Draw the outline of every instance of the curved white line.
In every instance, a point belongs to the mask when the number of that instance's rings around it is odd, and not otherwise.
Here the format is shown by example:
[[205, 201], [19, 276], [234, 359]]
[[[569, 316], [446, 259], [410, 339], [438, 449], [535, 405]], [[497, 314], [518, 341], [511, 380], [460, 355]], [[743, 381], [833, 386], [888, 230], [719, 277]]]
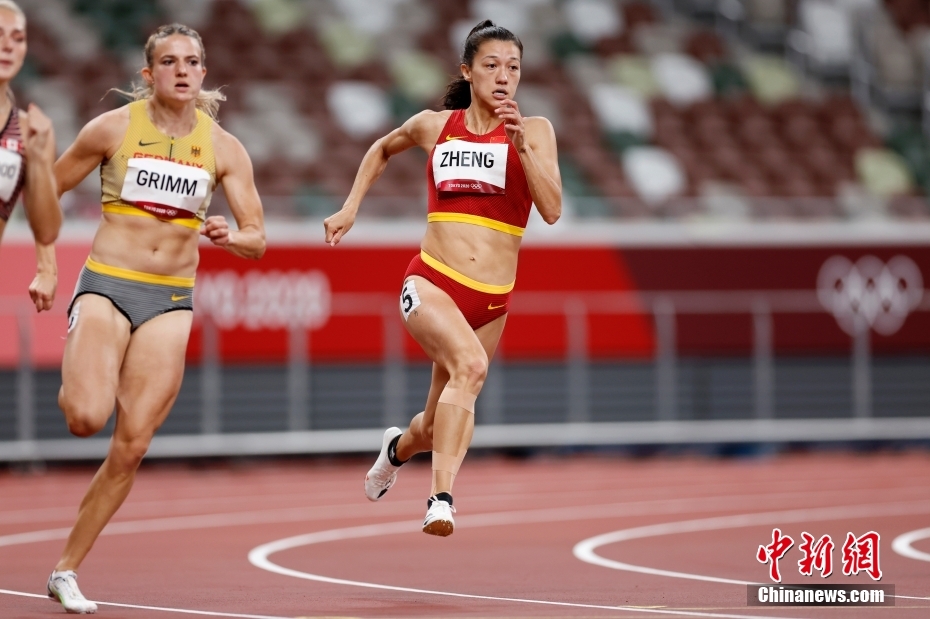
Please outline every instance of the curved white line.
[[894, 515], [930, 513], [930, 500], [921, 502], [889, 504], [877, 506], [869, 505], [791, 510], [700, 519], [658, 524], [615, 531], [583, 540], [573, 547], [574, 556], [584, 562], [612, 569], [669, 577], [739, 585], [760, 584], [756, 582], [730, 579], [638, 566], [601, 557], [594, 551], [601, 546], [629, 540], [683, 533], [745, 527], [759, 525], [830, 520], [840, 518], [859, 518]]
[[[735, 502], [743, 504], [747, 497], [743, 496], [694, 497], [685, 499], [650, 500], [567, 508], [558, 508], [513, 512], [496, 512], [459, 518], [459, 525], [486, 526], [519, 522], [545, 522], [678, 513], [717, 509]], [[100, 535], [118, 535], [265, 524], [279, 522], [310, 521], [340, 517], [359, 512], [345, 509], [356, 504], [319, 506], [306, 508], [291, 508], [167, 517], [109, 523]], [[0, 536], [0, 547], [65, 539], [70, 533], [70, 528], [55, 528]], [[406, 500], [382, 506], [381, 512], [403, 513], [415, 505], [419, 508], [423, 505], [419, 500]], [[207, 614], [211, 612], [153, 607], [139, 607], [153, 610]], [[1, 589], [0, 594], [45, 598], [40, 595]], [[97, 601], [95, 603], [136, 608], [131, 605]], [[414, 520], [402, 522], [411, 527]], [[227, 616], [221, 613], [211, 613], [216, 616]], [[783, 495], [797, 497], [799, 493]], [[243, 617], [259, 617], [254, 615], [243, 615]], [[358, 518], [366, 517], [363, 513]]]
[[[728, 619], [777, 619], [751, 615], [743, 615], [647, 608], [632, 606], [614, 606], [490, 596], [413, 588], [334, 578], [300, 571], [280, 566], [270, 561], [269, 556], [278, 552], [304, 546], [326, 542], [386, 535], [419, 532], [419, 524], [410, 520], [328, 530], [285, 538], [261, 545], [251, 550], [248, 556], [249, 562], [261, 569], [282, 575], [319, 582], [401, 592], [493, 601], [523, 603], [576, 608], [598, 609], [630, 612]], [[463, 525], [476, 527], [527, 522], [526, 516], [532, 512], [506, 512], [508, 513], [478, 515], [468, 519], [460, 518], [456, 526], [460, 529]], [[523, 520], [515, 517], [524, 516]]]
[[[172, 613], [187, 614], [206, 616], [224, 617], [240, 619], [293, 619], [289, 617], [263, 615], [202, 611], [185, 609], [138, 605], [95, 601], [96, 604], [101, 605], [124, 608], [148, 610], [153, 610]], [[43, 595], [0, 589], [0, 594], [4, 594], [23, 597], [36, 598], [52, 601], [45, 595]]]
[[921, 561], [926, 561], [930, 562], [930, 553], [917, 550], [912, 547], [913, 543], [923, 539], [930, 538], [930, 528], [924, 528], [899, 535], [892, 543], [892, 549], [897, 553], [905, 557]]
[[[695, 497], [681, 500], [645, 501], [590, 506], [583, 508], [561, 508], [481, 514], [459, 518], [458, 526], [489, 526], [520, 523], [596, 519], [623, 516], [679, 512], [713, 498], [719, 510], [721, 500], [735, 497]], [[331, 516], [330, 508], [338, 508], [341, 515], [345, 516], [344, 506], [323, 506], [315, 508], [292, 508], [246, 512], [172, 517], [112, 523], [101, 534], [108, 535], [263, 524], [274, 522], [323, 519]], [[618, 607], [504, 598], [403, 588], [320, 577], [309, 579], [340, 584], [470, 598], [588, 608], [725, 618], [762, 619], [756, 615], [749, 616], [650, 609], [634, 607]], [[66, 538], [70, 531], [68, 527], [0, 536], [0, 546], [11, 546]], [[411, 521], [327, 531], [309, 535], [319, 537], [308, 544], [367, 536], [357, 531], [373, 527], [398, 526], [397, 533], [418, 530]], [[131, 605], [109, 602], [96, 602], [105, 605], [170, 612], [251, 619], [283, 619], [278, 617]], [[41, 595], [0, 589], [0, 594], [45, 598]], [[291, 574], [289, 569], [276, 566], [274, 571], [301, 578], [308, 577], [298, 572]], [[388, 534], [382, 531], [370, 535]]]

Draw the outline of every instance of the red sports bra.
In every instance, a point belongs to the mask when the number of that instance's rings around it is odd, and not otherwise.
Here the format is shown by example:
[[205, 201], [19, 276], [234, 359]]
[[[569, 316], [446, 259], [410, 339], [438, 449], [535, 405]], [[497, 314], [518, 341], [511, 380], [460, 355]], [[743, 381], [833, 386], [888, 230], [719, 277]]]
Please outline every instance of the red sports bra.
[[459, 222], [482, 226], [517, 236], [522, 236], [528, 220], [532, 202], [524, 170], [516, 149], [507, 137], [503, 123], [487, 134], [477, 136], [465, 127], [465, 110], [454, 110], [447, 121], [436, 145], [430, 153], [427, 165], [428, 189], [428, 222]]

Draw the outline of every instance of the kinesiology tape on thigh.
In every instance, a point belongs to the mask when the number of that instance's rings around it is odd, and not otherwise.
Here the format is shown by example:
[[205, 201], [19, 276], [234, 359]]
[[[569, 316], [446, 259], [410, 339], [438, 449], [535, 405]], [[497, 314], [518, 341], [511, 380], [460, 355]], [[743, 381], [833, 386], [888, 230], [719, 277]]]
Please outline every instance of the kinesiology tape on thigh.
[[438, 400], [439, 403], [449, 404], [457, 407], [462, 408], [471, 413], [475, 413], [475, 404], [477, 396], [468, 392], [463, 389], [445, 387], [441, 393]]

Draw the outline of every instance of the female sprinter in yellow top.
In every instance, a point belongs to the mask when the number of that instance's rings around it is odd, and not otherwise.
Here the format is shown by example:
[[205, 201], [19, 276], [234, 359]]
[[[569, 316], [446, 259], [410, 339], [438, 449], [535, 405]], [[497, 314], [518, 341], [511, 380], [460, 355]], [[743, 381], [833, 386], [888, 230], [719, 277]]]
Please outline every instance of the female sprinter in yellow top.
[[350, 230], [363, 197], [385, 168], [389, 157], [417, 145], [428, 153], [428, 226], [419, 254], [411, 261], [401, 290], [400, 310], [408, 330], [434, 362], [431, 385], [424, 411], [414, 417], [405, 433], [394, 427], [385, 432], [381, 453], [365, 480], [366, 496], [376, 501], [393, 485], [399, 467], [416, 452], [432, 451], [432, 486], [423, 532], [447, 537], [454, 529], [451, 488], [474, 431], [474, 405], [504, 327], [510, 294], [514, 284], [520, 242], [533, 203], [547, 223], [553, 224], [561, 215], [561, 185], [554, 132], [549, 121], [540, 117], [522, 118], [514, 98], [520, 77], [522, 42], [511, 32], [486, 20], [473, 29], [466, 39], [460, 68], [462, 76], [449, 84], [442, 112], [423, 111], [378, 141], [366, 153], [344, 208], [324, 221], [326, 241], [334, 246]]
[[[205, 52], [199, 34], [183, 25], [173, 24], [159, 28], [145, 43], [144, 84], [133, 93], [133, 102], [90, 121], [54, 166], [60, 193], [71, 189], [101, 165], [103, 216], [69, 309], [69, 329], [63, 360], [59, 403], [72, 433], [83, 438], [101, 430], [116, 407], [116, 424], [108, 455], [88, 489], [63, 552], [48, 581], [48, 593], [70, 612], [93, 613], [97, 607], [80, 595], [75, 573], [99, 534], [130, 492], [136, 471], [155, 433], [170, 411], [181, 384], [192, 315], [195, 274], [198, 263], [198, 240], [201, 235], [239, 257], [259, 259], [265, 251], [263, 213], [249, 157], [240, 142], [213, 121], [222, 95], [203, 89]], [[205, 217], [216, 183], [222, 184], [238, 229], [233, 231], [222, 216]]]
[[0, 238], [21, 192], [29, 223], [37, 242], [45, 244], [54, 242], [61, 226], [62, 216], [56, 191], [53, 170], [55, 155], [55, 140], [50, 120], [33, 104], [25, 112], [16, 107], [9, 85], [23, 66], [27, 50], [26, 18], [19, 6], [11, 0], [0, 0], [0, 93], [0, 152]]

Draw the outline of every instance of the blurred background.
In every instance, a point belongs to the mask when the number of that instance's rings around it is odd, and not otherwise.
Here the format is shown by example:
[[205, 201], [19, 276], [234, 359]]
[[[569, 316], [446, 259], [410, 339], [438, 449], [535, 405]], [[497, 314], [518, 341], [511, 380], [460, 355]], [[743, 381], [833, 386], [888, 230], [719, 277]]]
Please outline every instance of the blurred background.
[[[478, 446], [710, 443], [929, 439], [930, 430], [930, 317], [922, 286], [930, 261], [930, 3], [924, 0], [253, 0], [28, 0], [28, 62], [14, 84], [19, 103], [37, 102], [53, 119], [61, 152], [87, 120], [125, 102], [109, 88], [126, 88], [142, 66], [142, 45], [157, 25], [177, 20], [199, 30], [206, 46], [207, 86], [225, 90], [219, 122], [243, 142], [252, 159], [268, 223], [269, 252], [261, 262], [250, 265], [204, 246], [185, 385], [152, 455], [179, 455], [371, 450], [384, 424], [402, 424], [423, 405], [429, 365], [402, 328], [395, 294], [426, 224], [425, 153], [410, 151], [396, 157], [365, 200], [359, 224], [339, 250], [320, 247], [322, 218], [338, 209], [371, 142], [421, 109], [437, 109], [470, 28], [487, 17], [515, 32], [526, 46], [517, 98], [524, 115], [545, 115], [556, 128], [564, 193], [564, 218], [551, 229], [534, 216], [525, 239], [513, 308], [499, 355], [478, 405]], [[98, 457], [107, 440], [72, 441], [55, 403], [67, 302], [99, 217], [99, 177], [94, 174], [65, 198], [58, 302], [52, 314], [36, 317], [24, 301], [35, 265], [21, 210], [6, 234], [0, 262], [14, 266], [0, 287], [0, 460]], [[228, 213], [220, 191], [210, 213]]]

